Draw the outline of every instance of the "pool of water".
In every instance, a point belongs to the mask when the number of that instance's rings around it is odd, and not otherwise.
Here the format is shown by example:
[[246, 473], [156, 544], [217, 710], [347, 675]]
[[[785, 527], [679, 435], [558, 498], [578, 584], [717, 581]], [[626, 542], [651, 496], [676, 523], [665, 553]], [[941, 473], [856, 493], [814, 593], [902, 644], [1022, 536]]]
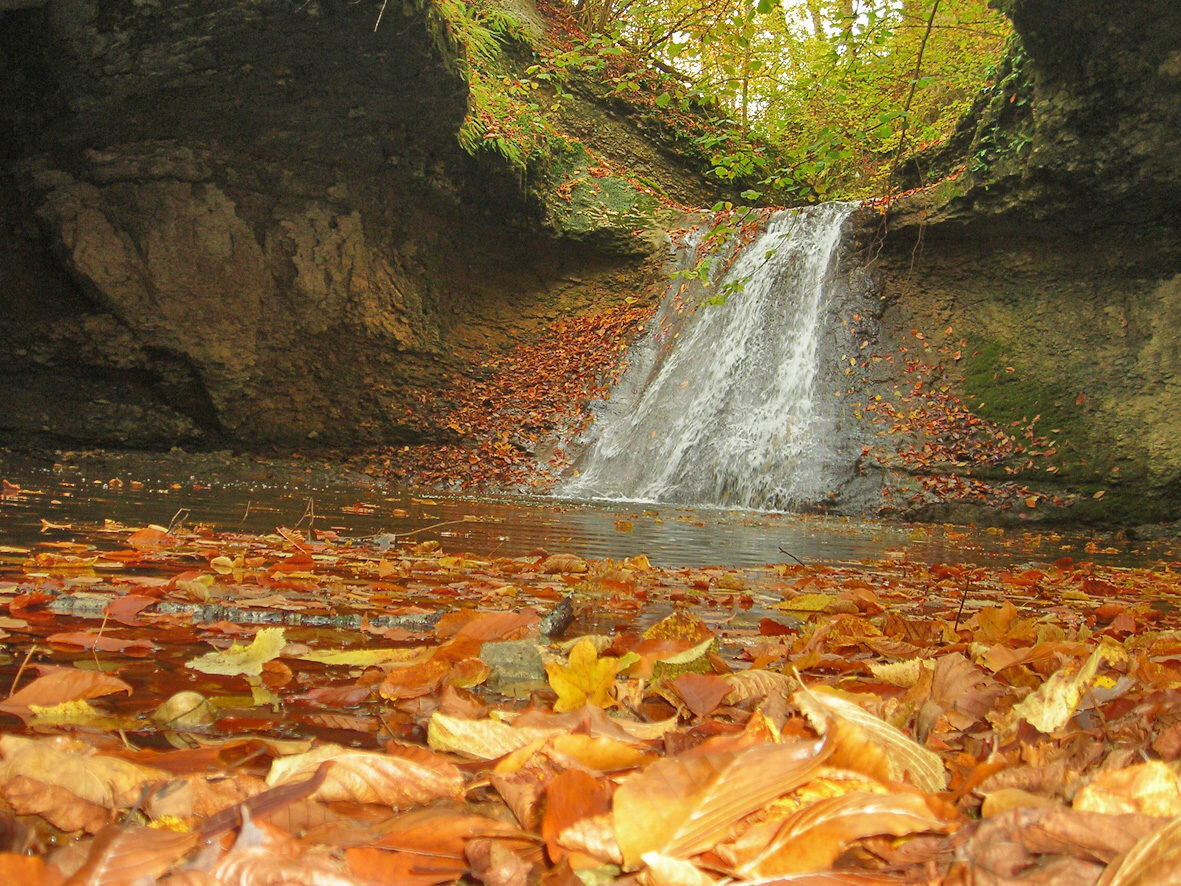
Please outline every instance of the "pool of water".
[[885, 558], [981, 564], [1046, 563], [1064, 556], [1125, 565], [1145, 565], [1178, 559], [1171, 539], [1133, 542], [1118, 535], [1089, 532], [999, 530], [957, 526], [901, 524], [821, 516], [562, 501], [550, 498], [467, 497], [414, 494], [322, 461], [260, 459], [216, 453], [173, 453], [57, 453], [46, 458], [0, 452], [0, 474], [6, 485], [0, 500], [0, 544], [31, 545], [70, 533], [62, 527], [101, 525], [106, 519], [129, 525], [206, 524], [219, 531], [272, 532], [278, 527], [336, 533], [343, 537], [438, 538], [446, 550], [485, 556], [521, 556], [540, 551], [574, 553], [592, 560], [647, 555], [653, 565], [667, 568], [707, 566], [746, 567], [785, 562], [846, 563]]

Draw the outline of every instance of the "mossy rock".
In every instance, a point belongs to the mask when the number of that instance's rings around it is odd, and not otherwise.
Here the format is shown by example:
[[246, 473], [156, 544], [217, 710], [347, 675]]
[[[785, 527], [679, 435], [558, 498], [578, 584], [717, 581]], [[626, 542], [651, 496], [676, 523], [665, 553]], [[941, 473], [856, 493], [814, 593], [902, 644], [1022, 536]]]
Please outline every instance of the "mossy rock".
[[564, 162], [558, 165], [541, 191], [546, 223], [561, 238], [615, 253], [647, 253], [653, 249], [655, 239], [664, 228], [661, 219], [665, 211], [657, 199], [622, 177], [594, 164], [582, 145], [572, 145]]

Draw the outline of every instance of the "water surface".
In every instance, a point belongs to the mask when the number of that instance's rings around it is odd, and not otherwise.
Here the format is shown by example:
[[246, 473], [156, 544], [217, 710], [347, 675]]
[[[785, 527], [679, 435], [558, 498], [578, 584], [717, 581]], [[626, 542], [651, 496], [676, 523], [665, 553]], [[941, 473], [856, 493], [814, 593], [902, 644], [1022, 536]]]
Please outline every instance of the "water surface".
[[989, 565], [1050, 563], [1063, 556], [1126, 565], [1148, 565], [1177, 558], [1170, 545], [1089, 532], [995, 530], [955, 526], [924, 526], [823, 516], [645, 505], [578, 503], [545, 498], [469, 497], [414, 494], [330, 463], [298, 460], [267, 460], [223, 454], [174, 453], [61, 453], [51, 459], [0, 453], [0, 474], [10, 485], [0, 503], [0, 544], [34, 546], [69, 537], [73, 531], [112, 520], [129, 526], [203, 524], [216, 530], [267, 533], [281, 527], [333, 532], [344, 538], [439, 539], [445, 550], [487, 557], [569, 552], [591, 559], [620, 559], [644, 554], [658, 567], [750, 567], [776, 563], [851, 563], [882, 558]]

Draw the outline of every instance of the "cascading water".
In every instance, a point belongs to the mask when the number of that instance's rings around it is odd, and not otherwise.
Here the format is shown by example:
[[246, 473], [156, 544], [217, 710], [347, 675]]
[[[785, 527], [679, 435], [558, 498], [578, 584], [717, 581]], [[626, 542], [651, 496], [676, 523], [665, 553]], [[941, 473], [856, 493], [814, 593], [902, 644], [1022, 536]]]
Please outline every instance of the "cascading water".
[[720, 304], [685, 305], [683, 287], [674, 280], [648, 335], [629, 351], [628, 367], [607, 400], [594, 407], [594, 419], [581, 441], [586, 447], [576, 462], [577, 475], [564, 483], [558, 493], [566, 496], [772, 509], [803, 508], [828, 499], [848, 472], [848, 459], [838, 456], [837, 416], [827, 403], [819, 403], [815, 391], [822, 337], [821, 318], [834, 290], [842, 285], [835, 268], [842, 224], [855, 206], [831, 203], [805, 209], [776, 212], [758, 238], [740, 252], [722, 278], [711, 282], [711, 292], [733, 293]]

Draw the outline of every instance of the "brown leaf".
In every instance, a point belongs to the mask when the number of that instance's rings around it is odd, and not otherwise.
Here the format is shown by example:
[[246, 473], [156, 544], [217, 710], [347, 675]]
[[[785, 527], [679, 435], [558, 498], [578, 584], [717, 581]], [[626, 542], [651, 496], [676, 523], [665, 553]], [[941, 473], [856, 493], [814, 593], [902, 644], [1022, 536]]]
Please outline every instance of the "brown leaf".
[[784, 819], [771, 840], [760, 852], [745, 860], [735, 858], [737, 875], [744, 878], [767, 877], [825, 869], [831, 866], [847, 845], [861, 838], [878, 835], [903, 836], [926, 831], [945, 831], [947, 825], [933, 814], [921, 795], [913, 794], [886, 794], [853, 792], [813, 802]]
[[139, 800], [144, 785], [163, 778], [164, 772], [113, 757], [97, 754], [92, 746], [63, 736], [41, 740], [12, 735], [0, 736], [0, 756], [4, 757], [0, 769], [0, 780], [7, 780], [22, 776], [63, 788], [81, 799], [110, 809], [127, 808]]
[[67, 881], [72, 886], [121, 886], [158, 877], [192, 849], [197, 843], [197, 834], [192, 832], [177, 832], [163, 829], [109, 825], [95, 837], [84, 865]]
[[42, 782], [26, 776], [17, 776], [5, 781], [0, 792], [16, 814], [24, 815], [39, 815], [55, 827], [65, 832], [80, 831], [96, 834], [111, 820], [111, 811], [104, 806], [81, 799], [63, 787]]
[[267, 784], [273, 786], [304, 781], [312, 777], [323, 763], [329, 764], [324, 782], [312, 797], [324, 801], [351, 801], [400, 807], [426, 803], [436, 799], [463, 796], [463, 777], [456, 767], [425, 751], [417, 758], [351, 750], [335, 745], [325, 745], [306, 753], [275, 759], [267, 778]]
[[561, 553], [552, 555], [545, 559], [541, 565], [541, 571], [546, 574], [561, 573], [569, 573], [580, 574], [588, 571], [588, 562], [581, 557], [570, 554]]
[[0, 710], [18, 713], [32, 705], [47, 707], [71, 701], [90, 699], [121, 692], [132, 693], [132, 686], [119, 678], [95, 671], [72, 668], [56, 668], [34, 680], [12, 695], [0, 705]]
[[712, 712], [733, 689], [732, 684], [721, 676], [690, 673], [681, 673], [670, 683], [690, 711], [698, 717], [703, 717]]
[[209, 872], [220, 883], [231, 886], [264, 886], [268, 884], [281, 884], [285, 886], [368, 886], [372, 882], [350, 876], [344, 869], [344, 865], [326, 856], [306, 853], [297, 857], [261, 847], [242, 849], [236, 848], [213, 865]]
[[831, 752], [825, 741], [800, 741], [782, 744], [757, 746], [738, 751], [666, 758], [625, 779], [616, 792], [613, 805], [616, 835], [627, 868], [637, 868], [644, 854], [653, 851], [676, 857], [686, 857], [708, 849], [738, 820], [807, 780]]
[[1176, 818], [1152, 834], [1143, 838], [1121, 858], [1114, 860], [1100, 879], [1098, 886], [1174, 886], [1181, 883], [1181, 818]]
[[1132, 849], [1138, 840], [1153, 833], [1159, 825], [1159, 819], [1138, 815], [1111, 816], [1092, 812], [1082, 812], [1064, 808], [1027, 808], [1008, 811], [983, 822], [970, 834], [965, 853], [968, 861], [987, 877], [983, 882], [1010, 882], [1023, 871], [1035, 866], [1045, 866], [1054, 858], [1079, 858], [1089, 862], [1104, 864]]
[[468, 841], [465, 848], [465, 854], [471, 866], [473, 876], [488, 886], [516, 886], [528, 882], [532, 866], [519, 855], [502, 842], [486, 838], [476, 838]]

